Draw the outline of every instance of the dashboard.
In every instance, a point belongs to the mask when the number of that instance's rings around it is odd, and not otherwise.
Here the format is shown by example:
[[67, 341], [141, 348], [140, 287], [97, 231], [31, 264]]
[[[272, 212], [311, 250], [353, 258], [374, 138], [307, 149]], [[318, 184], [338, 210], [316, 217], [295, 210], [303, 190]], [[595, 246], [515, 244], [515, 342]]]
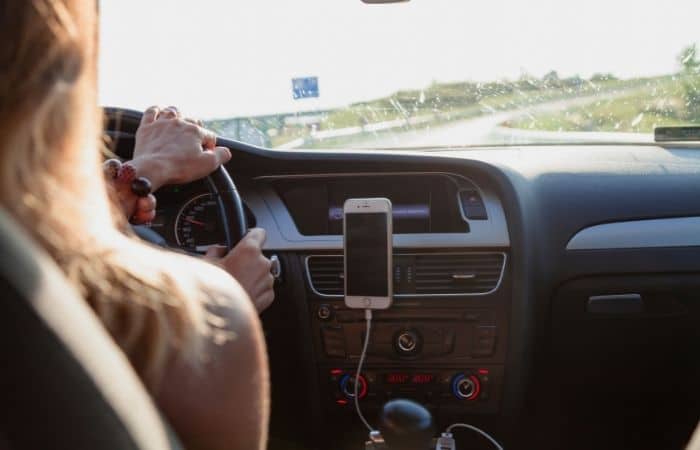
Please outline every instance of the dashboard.
[[[499, 413], [503, 389], [510, 303], [509, 236], [502, 204], [490, 185], [479, 185], [465, 176], [446, 172], [302, 174], [237, 178], [238, 189], [247, 206], [249, 220], [267, 230], [266, 252], [282, 253], [287, 271], [284, 282], [303, 286], [299, 307], [303, 309], [310, 338], [303, 347], [310, 350], [320, 413], [336, 426], [357, 421], [352, 405], [355, 367], [359, 358], [365, 326], [362, 312], [346, 308], [343, 300], [342, 205], [348, 197], [388, 197], [394, 205], [394, 269], [395, 305], [388, 311], [376, 311], [365, 370], [359, 380], [359, 396], [368, 412], [375, 412], [391, 398], [410, 398], [427, 405], [442, 421], [453, 420], [465, 411], [482, 415]], [[204, 251], [209, 245], [221, 242], [216, 202], [201, 184], [166, 188], [159, 200], [158, 214], [151, 227], [173, 244], [190, 251]], [[300, 278], [289, 274], [290, 266], [298, 266]], [[334, 448], [342, 448], [343, 442], [333, 442]]]
[[[350, 173], [264, 176], [251, 179], [237, 179], [237, 185], [244, 199], [249, 226], [261, 226], [269, 232], [266, 247], [272, 250], [317, 249], [342, 249], [342, 205], [347, 198], [380, 196], [389, 198], [393, 204], [395, 248], [454, 246], [496, 247], [508, 245], [508, 234], [503, 210], [497, 197], [487, 188], [480, 188], [467, 178], [455, 174], [426, 172], [412, 173], [391, 172], [382, 174], [368, 173]], [[208, 246], [223, 242], [222, 231], [219, 227], [216, 201], [208, 192], [205, 183], [199, 182], [184, 186], [169, 186], [160, 191], [156, 218], [150, 226], [158, 232], [172, 245], [191, 251], [205, 251]]]
[[[277, 301], [262, 317], [268, 344], [272, 381], [272, 438], [284, 443], [303, 443], [306, 448], [354, 448], [366, 438], [351, 406], [353, 383], [358, 382], [361, 401], [370, 418], [388, 398], [413, 398], [431, 409], [439, 426], [463, 420], [485, 428], [511, 448], [681, 448], [700, 417], [700, 394], [695, 386], [700, 373], [700, 183], [700, 151], [692, 146], [667, 148], [656, 146], [553, 146], [413, 152], [312, 151], [274, 152], [224, 140], [235, 152], [228, 166], [246, 205], [249, 221], [267, 230], [266, 252], [278, 255], [284, 270], [276, 289]], [[394, 265], [395, 300], [393, 308], [376, 313], [364, 378], [355, 381], [352, 375], [361, 349], [364, 324], [362, 313], [344, 308], [342, 288], [342, 237], [339, 231], [339, 207], [346, 197], [388, 196], [395, 205]], [[170, 244], [197, 252], [218, 241], [216, 218], [204, 184], [166, 188], [159, 195], [158, 219], [152, 225]], [[485, 443], [464, 437], [470, 448], [481, 448]]]

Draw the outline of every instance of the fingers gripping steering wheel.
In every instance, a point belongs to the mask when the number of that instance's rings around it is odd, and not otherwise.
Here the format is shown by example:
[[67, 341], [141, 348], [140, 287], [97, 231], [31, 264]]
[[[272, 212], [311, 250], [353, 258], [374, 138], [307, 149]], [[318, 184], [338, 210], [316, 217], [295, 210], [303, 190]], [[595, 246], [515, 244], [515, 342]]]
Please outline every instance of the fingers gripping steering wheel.
[[[248, 226], [241, 198], [231, 177], [223, 165], [209, 175], [205, 180], [210, 192], [216, 200], [219, 207], [219, 213], [222, 227], [224, 231], [225, 246], [230, 250], [240, 241], [247, 232]], [[122, 158], [131, 158], [133, 151], [133, 144], [127, 149], [127, 145], [120, 145], [119, 141], [133, 143], [133, 139], [141, 121], [142, 113], [138, 111], [119, 109], [104, 109], [107, 120], [107, 132], [116, 144], [115, 152]]]

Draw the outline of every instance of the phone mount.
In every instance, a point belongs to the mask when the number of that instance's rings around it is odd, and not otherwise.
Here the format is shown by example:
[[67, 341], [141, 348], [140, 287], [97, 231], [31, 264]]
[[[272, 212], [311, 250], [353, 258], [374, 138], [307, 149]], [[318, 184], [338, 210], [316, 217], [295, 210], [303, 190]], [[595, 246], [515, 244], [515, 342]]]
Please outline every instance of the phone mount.
[[371, 432], [370, 440], [365, 443], [365, 450], [426, 450], [433, 447], [433, 439], [435, 431], [432, 415], [426, 408], [415, 402], [403, 399], [398, 399], [387, 402], [382, 408], [379, 419], [379, 432]]

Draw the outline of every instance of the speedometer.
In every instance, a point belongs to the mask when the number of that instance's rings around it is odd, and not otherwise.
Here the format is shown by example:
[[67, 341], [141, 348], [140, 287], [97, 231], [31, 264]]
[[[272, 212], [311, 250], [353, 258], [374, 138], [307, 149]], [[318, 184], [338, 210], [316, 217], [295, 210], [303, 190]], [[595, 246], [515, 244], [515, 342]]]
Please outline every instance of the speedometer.
[[222, 227], [219, 212], [219, 205], [215, 197], [211, 194], [202, 194], [192, 198], [185, 203], [178, 213], [175, 222], [175, 236], [177, 244], [184, 250], [203, 253], [210, 247], [217, 244], [223, 245], [225, 241], [224, 231]]

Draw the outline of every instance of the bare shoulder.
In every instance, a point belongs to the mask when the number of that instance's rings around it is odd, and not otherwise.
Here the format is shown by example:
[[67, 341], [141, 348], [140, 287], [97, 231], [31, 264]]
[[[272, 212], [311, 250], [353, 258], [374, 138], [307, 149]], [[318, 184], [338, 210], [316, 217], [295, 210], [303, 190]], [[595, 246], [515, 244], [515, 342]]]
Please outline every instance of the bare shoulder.
[[257, 340], [263, 341], [260, 321], [253, 305], [245, 291], [237, 281], [221, 268], [194, 257], [176, 254], [171, 256], [170, 264], [179, 268], [174, 274], [180, 279], [174, 281], [183, 290], [200, 339], [203, 343], [201, 365], [210, 365], [215, 363], [220, 366], [230, 359], [236, 359], [231, 349], [243, 346], [250, 347]]
[[261, 324], [254, 307], [241, 286], [227, 273], [215, 266], [195, 258], [182, 255], [174, 255], [173, 263], [187, 268], [183, 284], [192, 300], [190, 306], [198, 317], [199, 358], [194, 362], [176, 357], [170, 365], [156, 397], [158, 403], [188, 447], [209, 449], [228, 448], [261, 448], [267, 427], [269, 395], [267, 357]]
[[[231, 326], [240, 325], [259, 325], [255, 309], [245, 291], [235, 279], [222, 269], [199, 258], [145, 245], [125, 239], [118, 256], [128, 259], [128, 264], [145, 278], [152, 275], [154, 283], [169, 283], [174, 290], [178, 291], [186, 302], [183, 306], [189, 309], [188, 313], [197, 322], [201, 322], [202, 313], [217, 315], [226, 319]], [[162, 269], [154, 271], [154, 267]]]
[[687, 450], [700, 450], [700, 424], [699, 424], [692, 436], [690, 441], [687, 447]]
[[212, 300], [221, 302], [223, 306], [227, 305], [232, 308], [237, 308], [250, 309], [251, 314], [255, 312], [248, 296], [238, 282], [226, 272], [222, 269], [201, 259], [187, 255], [173, 254], [170, 263], [178, 268], [177, 272], [183, 277], [193, 290], [191, 294], [196, 296], [201, 292], [213, 296]]
[[[202, 315], [207, 335], [205, 353], [205, 357], [213, 357], [219, 355], [218, 360], [220, 364], [231, 359], [236, 359], [230, 350], [243, 346], [250, 347], [256, 339], [264, 346], [261, 323], [254, 306], [249, 297], [239, 283], [225, 271], [211, 264], [196, 259], [192, 263], [192, 268], [193, 283], [198, 292], [196, 301]], [[205, 363], [213, 363], [205, 359]]]

